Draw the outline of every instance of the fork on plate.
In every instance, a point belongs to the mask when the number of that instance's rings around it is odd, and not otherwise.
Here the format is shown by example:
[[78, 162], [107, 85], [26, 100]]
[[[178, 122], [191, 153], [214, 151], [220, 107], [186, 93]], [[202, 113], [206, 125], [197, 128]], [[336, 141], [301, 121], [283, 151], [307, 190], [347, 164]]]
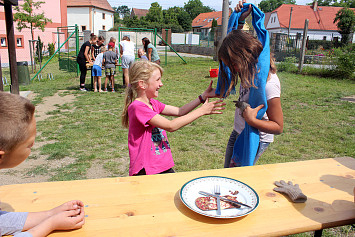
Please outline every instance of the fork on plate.
[[[220, 199], [219, 197], [216, 197], [217, 209], [217, 215], [221, 215]], [[221, 194], [220, 191], [220, 187], [219, 185], [215, 185], [214, 188], [214, 194], [219, 196]]]

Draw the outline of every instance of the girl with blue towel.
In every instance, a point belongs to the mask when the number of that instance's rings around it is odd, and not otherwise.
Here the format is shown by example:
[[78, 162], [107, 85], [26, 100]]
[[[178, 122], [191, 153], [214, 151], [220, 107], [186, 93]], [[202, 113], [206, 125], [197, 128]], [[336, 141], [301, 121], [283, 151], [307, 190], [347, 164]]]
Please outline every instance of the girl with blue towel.
[[[222, 43], [218, 53], [220, 65], [220, 73], [216, 93], [224, 97], [228, 96], [240, 77], [240, 83], [239, 98], [236, 102], [237, 107], [235, 112], [234, 127], [227, 145], [224, 168], [254, 165], [263, 152], [267, 149], [268, 145], [273, 142], [274, 134], [280, 134], [283, 130], [283, 114], [281, 106], [280, 97], [281, 91], [280, 82], [276, 74], [276, 68], [272, 60], [270, 60], [269, 35], [264, 26], [264, 15], [258, 8], [251, 4], [246, 4], [240, 1], [230, 19], [228, 29], [229, 33]], [[245, 18], [252, 12], [253, 21], [253, 25], [258, 35], [258, 39], [247, 33], [241, 30], [245, 22]]]

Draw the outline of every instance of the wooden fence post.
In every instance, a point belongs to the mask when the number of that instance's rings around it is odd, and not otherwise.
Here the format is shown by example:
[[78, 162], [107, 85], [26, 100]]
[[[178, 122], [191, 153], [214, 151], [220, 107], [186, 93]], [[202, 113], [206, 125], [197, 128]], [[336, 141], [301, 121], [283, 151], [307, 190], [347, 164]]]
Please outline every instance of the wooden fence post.
[[304, 60], [306, 44], [307, 37], [308, 27], [309, 20], [307, 19], [306, 18], [305, 22], [303, 34], [302, 46], [300, 54], [299, 65], [299, 72], [302, 72]]

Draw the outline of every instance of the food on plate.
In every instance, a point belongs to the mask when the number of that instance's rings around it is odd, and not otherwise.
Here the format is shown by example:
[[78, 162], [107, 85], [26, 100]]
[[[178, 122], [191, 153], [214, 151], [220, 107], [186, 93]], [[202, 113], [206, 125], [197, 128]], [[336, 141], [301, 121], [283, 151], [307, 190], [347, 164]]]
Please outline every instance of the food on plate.
[[240, 192], [236, 190], [235, 191], [229, 190], [229, 191], [232, 195], [236, 195]]
[[[200, 209], [204, 211], [213, 210], [217, 210], [217, 205], [216, 198], [214, 197], [209, 197], [198, 197], [195, 202], [196, 206]], [[241, 206], [237, 204], [229, 203], [231, 202], [226, 202], [222, 200], [220, 200], [220, 205], [221, 209], [240, 208]], [[226, 198], [230, 200], [237, 201], [237, 198], [229, 195], [226, 195], [221, 197]]]

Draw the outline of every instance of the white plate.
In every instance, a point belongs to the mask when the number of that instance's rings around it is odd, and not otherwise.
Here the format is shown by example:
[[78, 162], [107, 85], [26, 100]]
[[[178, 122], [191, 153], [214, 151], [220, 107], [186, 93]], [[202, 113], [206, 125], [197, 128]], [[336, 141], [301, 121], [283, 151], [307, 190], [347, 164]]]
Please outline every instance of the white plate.
[[[190, 181], [183, 185], [180, 191], [180, 197], [182, 201], [187, 207], [196, 212], [203, 215], [215, 218], [234, 218], [244, 216], [250, 213], [255, 210], [259, 203], [259, 198], [256, 192], [251, 187], [244, 183], [237, 180], [225, 177], [215, 176], [207, 176], [194, 179]], [[213, 194], [215, 185], [220, 185], [221, 196], [228, 195], [235, 196], [239, 202], [244, 203], [252, 207], [252, 208], [241, 206], [240, 208], [222, 209], [221, 212], [221, 216], [217, 215], [216, 210], [203, 211], [196, 206], [195, 201], [198, 197], [202, 197], [204, 196], [198, 193], [200, 191], [204, 191]], [[231, 191], [238, 191], [238, 194], [234, 195], [231, 194]]]

